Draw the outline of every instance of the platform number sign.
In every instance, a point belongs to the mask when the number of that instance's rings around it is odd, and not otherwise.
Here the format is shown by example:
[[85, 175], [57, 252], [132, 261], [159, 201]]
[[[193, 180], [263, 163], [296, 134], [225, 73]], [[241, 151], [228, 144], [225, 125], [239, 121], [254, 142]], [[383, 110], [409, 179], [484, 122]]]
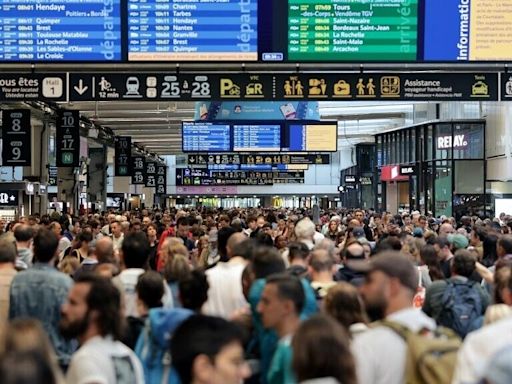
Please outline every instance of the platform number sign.
[[130, 176], [131, 160], [131, 137], [123, 136], [121, 137], [117, 137], [115, 143], [115, 176]]
[[132, 159], [132, 167], [131, 178], [132, 176], [131, 184], [138, 185], [143, 185], [145, 184], [146, 174], [146, 164], [145, 157], [143, 156], [133, 156]]
[[146, 177], [145, 186], [148, 187], [156, 187], [157, 166], [156, 162], [146, 162]]
[[2, 113], [2, 137], [3, 141], [2, 152], [2, 166], [31, 166], [31, 139], [30, 110], [4, 110]]
[[166, 165], [162, 164], [158, 164], [157, 166], [156, 185], [156, 194], [166, 194], [166, 177], [167, 169]]
[[58, 112], [56, 131], [57, 140], [56, 151], [57, 156], [56, 163], [57, 167], [79, 167], [80, 145], [79, 125], [80, 119], [79, 111], [62, 111], [64, 110]]

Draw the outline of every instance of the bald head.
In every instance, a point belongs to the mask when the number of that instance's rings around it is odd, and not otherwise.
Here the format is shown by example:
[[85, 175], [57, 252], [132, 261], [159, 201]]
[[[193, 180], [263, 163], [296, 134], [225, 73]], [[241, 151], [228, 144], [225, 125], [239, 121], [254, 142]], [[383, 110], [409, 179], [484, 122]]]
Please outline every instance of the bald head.
[[247, 236], [244, 233], [240, 232], [236, 232], [231, 235], [228, 239], [226, 247], [227, 254], [228, 258], [231, 258], [235, 256], [239, 256], [233, 254], [233, 250], [240, 244], [246, 240], [247, 240]]
[[449, 223], [444, 223], [440, 226], [439, 231], [439, 236], [442, 237], [446, 237], [450, 234], [455, 232], [453, 226]]
[[111, 263], [114, 259], [113, 252], [114, 252], [112, 239], [109, 237], [102, 237], [96, 241], [95, 251], [94, 253], [99, 263]]

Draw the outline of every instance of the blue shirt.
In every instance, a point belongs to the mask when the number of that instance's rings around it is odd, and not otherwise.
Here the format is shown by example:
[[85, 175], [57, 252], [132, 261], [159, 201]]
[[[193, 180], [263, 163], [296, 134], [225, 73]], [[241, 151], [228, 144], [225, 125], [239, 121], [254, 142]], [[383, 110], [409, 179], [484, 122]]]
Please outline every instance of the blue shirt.
[[27, 317], [36, 319], [40, 321], [50, 340], [57, 354], [60, 364], [65, 366], [68, 365], [72, 354], [74, 350], [74, 343], [65, 340], [60, 334], [58, 328], [60, 320], [60, 313], [62, 304], [66, 301], [68, 293], [72, 285], [72, 280], [69, 276], [58, 271], [53, 267], [48, 264], [42, 263], [35, 263], [33, 267], [17, 274], [13, 279], [10, 290], [10, 296], [9, 319]]

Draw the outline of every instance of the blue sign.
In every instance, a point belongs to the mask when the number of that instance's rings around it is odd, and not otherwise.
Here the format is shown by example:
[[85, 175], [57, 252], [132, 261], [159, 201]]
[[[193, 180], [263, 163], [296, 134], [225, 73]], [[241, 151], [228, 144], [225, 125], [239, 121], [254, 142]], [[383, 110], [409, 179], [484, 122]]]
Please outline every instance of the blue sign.
[[183, 152], [227, 152], [231, 151], [231, 143], [230, 126], [226, 124], [202, 123], [186, 122], [182, 122], [182, 134]]
[[242, 120], [320, 120], [318, 102], [314, 101], [301, 101], [263, 102], [197, 102], [195, 108], [195, 113], [194, 120], [213, 121]]
[[143, 0], [128, 0], [128, 61], [258, 61], [258, 0], [213, 0], [206, 2], [201, 0], [175, 1]]
[[44, 61], [48, 62], [57, 61], [118, 61], [122, 60], [121, 49], [121, 19], [120, 0], [89, 0], [85, 1], [65, 0], [40, 1], [35, 0], [0, 0], [1, 17], [0, 22], [0, 61]]
[[253, 151], [264, 152], [281, 151], [281, 125], [248, 124], [246, 125], [233, 125], [233, 151]]

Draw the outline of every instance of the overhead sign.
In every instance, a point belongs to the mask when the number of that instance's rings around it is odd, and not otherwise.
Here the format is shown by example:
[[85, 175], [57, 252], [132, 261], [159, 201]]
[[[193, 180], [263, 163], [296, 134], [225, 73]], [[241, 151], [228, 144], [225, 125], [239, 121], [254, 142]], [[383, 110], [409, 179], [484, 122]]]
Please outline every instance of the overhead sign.
[[368, 176], [361, 176], [359, 179], [359, 181], [360, 185], [365, 186], [372, 185], [372, 177]]
[[19, 191], [15, 190], [0, 190], [0, 206], [18, 206], [18, 195]]
[[258, 1], [235, 0], [209, 1], [189, 0], [185, 2], [163, 2], [156, 0], [129, 0], [128, 35], [128, 60], [133, 61], [251, 61], [258, 61]]
[[56, 134], [56, 163], [57, 167], [79, 167], [80, 145], [79, 122], [79, 111], [73, 111], [59, 110], [57, 115]]
[[182, 122], [182, 150], [185, 152], [226, 152], [231, 150], [231, 137], [230, 126], [227, 124], [203, 122]]
[[400, 174], [400, 166], [396, 165], [392, 165], [394, 166], [385, 166], [381, 167], [381, 181], [387, 181], [385, 182], [394, 181], [408, 181], [409, 177]]
[[[368, 74], [344, 73], [325, 73], [309, 74], [295, 73], [261, 74], [239, 73], [219, 74], [135, 73], [69, 73], [67, 82], [66, 74], [26, 74], [0, 73], [0, 101], [19, 101], [36, 100], [53, 102], [58, 101], [166, 101], [172, 100], [179, 101], [249, 101], [254, 99], [279, 101], [282, 115], [308, 116], [307, 105], [299, 102], [330, 99], [350, 101], [373, 100], [436, 101], [498, 101], [498, 73], [374, 73]], [[210, 109], [221, 108], [221, 103], [210, 103], [205, 113], [210, 116]]]
[[357, 179], [355, 175], [345, 175], [344, 178], [344, 182], [347, 184], [355, 184], [357, 181]]
[[397, 1], [389, 2], [377, 2], [357, 0], [288, 0], [289, 9], [288, 18], [288, 59], [299, 61], [382, 61], [415, 61], [417, 57], [418, 25], [418, 0]]
[[453, 135], [453, 137], [449, 135], [438, 137], [436, 143], [438, 150], [445, 149], [452, 149], [450, 148], [458, 149], [462, 149], [466, 148], [469, 144], [468, 139], [465, 134]]
[[148, 187], [156, 187], [157, 162], [153, 161], [146, 161], [146, 175], [145, 186]]
[[330, 164], [330, 154], [324, 154], [293, 155], [283, 154], [274, 154], [270, 153], [268, 154], [191, 154], [187, 156], [187, 162], [191, 165], [241, 165], [245, 164], [250, 165], [259, 165], [266, 164], [274, 166], [281, 165], [301, 164], [306, 165], [314, 165]]
[[399, 174], [403, 176], [417, 175], [416, 174], [416, 166], [414, 165], [401, 165], [399, 169]]
[[131, 156], [131, 137], [127, 136], [121, 136], [115, 138], [115, 176], [130, 176]]
[[166, 194], [167, 188], [166, 189], [167, 183], [167, 166], [163, 164], [158, 164], [157, 166], [156, 183], [156, 194]]
[[31, 140], [32, 134], [30, 118], [30, 110], [4, 110], [2, 113], [2, 166], [31, 166]]
[[55, 0], [44, 2], [36, 0], [0, 0], [3, 23], [0, 35], [0, 61], [11, 62], [34, 62], [41, 61], [45, 62], [68, 61], [104, 61], [121, 60], [121, 19], [120, 0], [90, 0], [86, 1], [60, 0]]
[[[0, 73], [0, 101], [29, 101], [33, 100], [48, 101], [66, 101], [66, 91], [67, 87], [66, 78], [66, 74], [49, 74], [45, 75], [39, 74], [27, 74], [5, 73]], [[3, 48], [0, 44], [0, 50]], [[0, 36], [2, 32], [0, 29]]]
[[146, 177], [146, 158], [143, 156], [132, 156], [132, 171], [131, 173], [132, 177], [131, 184], [138, 185], [144, 185]]

